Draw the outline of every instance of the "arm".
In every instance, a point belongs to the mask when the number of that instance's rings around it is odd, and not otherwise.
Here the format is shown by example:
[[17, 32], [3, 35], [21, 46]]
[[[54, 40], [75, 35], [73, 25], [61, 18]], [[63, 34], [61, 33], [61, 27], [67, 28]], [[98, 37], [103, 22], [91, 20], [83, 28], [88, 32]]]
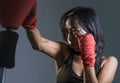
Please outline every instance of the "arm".
[[102, 66], [100, 72], [97, 77], [97, 78], [99, 82], [100, 83], [112, 83], [112, 82], [114, 79], [117, 68], [118, 64], [118, 62], [116, 58], [112, 56], [108, 56], [110, 57], [106, 57], [103, 59]]
[[58, 58], [56, 57], [62, 53], [62, 48], [64, 44], [60, 43], [61, 42], [56, 42], [43, 37], [40, 33], [38, 29], [36, 28], [35, 28], [31, 30], [26, 30], [27, 34], [28, 37], [30, 41], [33, 48], [42, 52], [48, 55], [53, 58]]
[[59, 55], [62, 55], [63, 51], [62, 47], [63, 48], [65, 48], [65, 44], [58, 42], [53, 41], [43, 37], [40, 33], [40, 32], [37, 28], [37, 20], [36, 16], [37, 4], [35, 4], [33, 8], [32, 8], [30, 12], [24, 21], [22, 25], [26, 30], [27, 35], [30, 41], [33, 48], [42, 52], [46, 54], [55, 59], [57, 59], [59, 57], [60, 59]]
[[84, 83], [112, 83], [113, 80], [117, 69], [118, 63], [117, 59], [115, 57], [111, 56], [104, 58], [102, 64], [100, 71], [97, 77], [96, 77], [94, 68], [92, 67], [85, 67], [85, 78], [86, 82]]
[[82, 57], [84, 65], [85, 71], [85, 83], [112, 83], [112, 82], [114, 78], [115, 73], [117, 68], [117, 63], [118, 65], [117, 59], [114, 57], [105, 58], [102, 63], [102, 64], [99, 74], [96, 76], [94, 68], [95, 58], [96, 54], [95, 53], [95, 48], [94, 50], [95, 46], [95, 42], [94, 39], [92, 35], [86, 35], [88, 36], [84, 36], [83, 40], [81, 40], [81, 44], [82, 44], [81, 48], [80, 48], [82, 52]]
[[34, 49], [35, 49], [44, 53], [48, 55], [54, 59], [56, 60], [56, 64], [57, 72], [58, 70], [62, 65], [67, 56], [68, 55], [70, 55], [65, 52], [67, 51], [68, 53], [69, 49], [68, 46], [65, 44], [61, 42], [56, 42], [43, 37], [40, 33], [40, 31], [36, 28], [35, 28], [31, 30], [26, 30], [28, 38], [29, 39], [31, 44], [33, 48]]
[[98, 82], [95, 72], [94, 68], [95, 60], [96, 53], [95, 52], [95, 46], [96, 44], [93, 36], [91, 35], [93, 34], [88, 34], [90, 33], [86, 34], [83, 36], [79, 38], [81, 39], [78, 39], [78, 44], [81, 51], [81, 53], [83, 61], [84, 66], [85, 76], [84, 75], [85, 79], [85, 83], [98, 83]]
[[84, 71], [85, 69], [85, 77], [84, 75], [85, 79], [85, 82], [83, 83], [99, 83], [96, 76], [95, 72], [94, 67], [85, 67]]

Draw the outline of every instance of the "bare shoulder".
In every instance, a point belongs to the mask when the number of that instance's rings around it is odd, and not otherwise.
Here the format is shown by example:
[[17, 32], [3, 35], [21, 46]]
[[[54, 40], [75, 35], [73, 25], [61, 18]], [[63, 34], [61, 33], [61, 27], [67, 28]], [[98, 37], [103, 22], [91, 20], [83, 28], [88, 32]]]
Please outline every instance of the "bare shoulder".
[[101, 68], [104, 64], [109, 63], [111, 63], [111, 65], [114, 64], [118, 65], [118, 61], [116, 57], [114, 56], [104, 56], [102, 57], [102, 61]]
[[59, 43], [61, 47], [61, 51], [58, 56], [57, 56], [55, 60], [56, 60], [56, 64], [58, 68], [56, 69], [59, 69], [63, 64], [66, 59], [69, 55], [70, 54], [70, 50], [69, 46], [65, 43], [63, 42], [59, 42]]
[[59, 42], [59, 43], [61, 46], [61, 52], [59, 54], [58, 59], [63, 60], [65, 60], [67, 56], [68, 57], [70, 53], [70, 48], [67, 44], [63, 42]]
[[107, 57], [103, 57], [102, 60], [100, 72], [98, 76], [98, 79], [100, 83], [112, 83], [112, 82], [114, 79], [117, 68], [118, 64], [118, 61], [116, 57], [114, 56], [105, 56]]

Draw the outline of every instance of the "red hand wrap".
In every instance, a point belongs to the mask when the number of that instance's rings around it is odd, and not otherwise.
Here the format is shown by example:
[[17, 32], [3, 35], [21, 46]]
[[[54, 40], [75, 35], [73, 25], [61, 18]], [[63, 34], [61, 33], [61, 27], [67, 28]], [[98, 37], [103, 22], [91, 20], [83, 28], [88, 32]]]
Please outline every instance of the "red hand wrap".
[[31, 16], [27, 16], [27, 17], [23, 23], [22, 25], [26, 30], [30, 30], [35, 28], [37, 25], [37, 21], [36, 16], [32, 16], [31, 18]]
[[95, 50], [95, 43], [96, 45], [94, 38], [92, 34], [88, 33], [89, 34], [86, 34], [78, 38], [78, 44], [82, 54], [83, 63], [86, 68], [86, 66], [89, 67], [93, 67], [95, 63], [95, 55], [96, 57]]
[[36, 3], [32, 9], [29, 14], [24, 21], [22, 25], [26, 30], [30, 30], [35, 28], [37, 26], [37, 22], [36, 13], [37, 5]]
[[2, 23], [0, 23], [4, 28], [13, 29], [18, 29], [20, 25], [21, 25], [28, 14], [33, 7], [37, 2], [37, 0], [0, 0], [0, 22]]

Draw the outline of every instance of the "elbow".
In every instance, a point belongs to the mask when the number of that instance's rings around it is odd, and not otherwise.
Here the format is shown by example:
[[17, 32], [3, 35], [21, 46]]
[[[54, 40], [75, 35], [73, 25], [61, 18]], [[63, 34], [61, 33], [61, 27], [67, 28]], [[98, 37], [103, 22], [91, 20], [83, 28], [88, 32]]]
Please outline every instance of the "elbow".
[[39, 46], [33, 46], [32, 44], [32, 48], [35, 50], [43, 51], [42, 50]]
[[37, 50], [39, 49], [35, 46], [33, 46], [31, 47], [35, 50]]

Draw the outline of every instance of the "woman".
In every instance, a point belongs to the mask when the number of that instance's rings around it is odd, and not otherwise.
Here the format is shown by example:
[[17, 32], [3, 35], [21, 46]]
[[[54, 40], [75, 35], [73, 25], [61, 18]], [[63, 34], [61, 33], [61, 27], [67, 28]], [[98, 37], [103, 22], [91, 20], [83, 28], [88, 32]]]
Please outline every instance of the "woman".
[[[26, 30], [28, 37], [34, 49], [44, 53], [51, 57], [56, 61], [57, 73], [57, 83], [112, 83], [112, 82], [114, 78], [118, 63], [116, 58], [112, 56], [108, 56], [108, 57], [103, 56], [103, 52], [105, 41], [104, 42], [104, 37], [102, 29], [100, 26], [96, 16], [93, 9], [92, 8], [84, 7], [76, 7], [67, 12], [63, 15], [60, 22], [61, 30], [63, 34], [63, 37], [64, 39], [67, 43], [53, 41], [46, 38], [41, 35], [39, 31], [36, 27], [37, 24], [36, 15], [28, 16], [27, 20], [24, 21], [23, 26]], [[33, 14], [36, 11], [32, 11]]]

